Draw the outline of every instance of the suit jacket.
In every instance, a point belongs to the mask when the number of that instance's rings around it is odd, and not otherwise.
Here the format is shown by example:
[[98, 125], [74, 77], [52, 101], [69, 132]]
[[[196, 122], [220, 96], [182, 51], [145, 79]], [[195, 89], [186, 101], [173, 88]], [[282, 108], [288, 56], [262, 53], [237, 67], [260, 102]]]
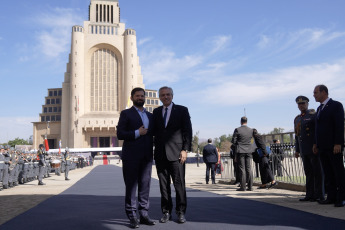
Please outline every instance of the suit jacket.
[[146, 114], [149, 120], [149, 125], [147, 134], [139, 137], [135, 140], [135, 130], [139, 129], [143, 124], [142, 120], [139, 114], [134, 106], [129, 109], [123, 110], [120, 115], [119, 121], [117, 127], [117, 136], [119, 140], [124, 140], [122, 148], [122, 160], [125, 161], [151, 160], [153, 159], [153, 138], [152, 134], [153, 126], [152, 114], [146, 111]]
[[170, 161], [175, 161], [179, 160], [180, 152], [183, 150], [191, 151], [192, 133], [192, 127], [189, 113], [187, 108], [183, 106], [173, 104], [171, 113], [166, 128], [164, 124], [162, 112], [163, 106], [156, 108], [153, 112], [155, 144], [154, 159], [160, 161], [158, 160], [164, 159], [164, 154], [166, 154], [166, 158]]
[[343, 106], [340, 102], [330, 99], [320, 112], [320, 107], [318, 108], [315, 123], [315, 130], [316, 128], [315, 137], [316, 143], [318, 148], [325, 149], [333, 149], [334, 145], [339, 144], [341, 145], [343, 150], [344, 144], [344, 110]]
[[315, 139], [315, 123], [316, 113], [309, 110], [303, 115], [299, 115], [295, 118], [294, 122], [295, 132], [295, 144], [296, 152], [300, 153], [304, 156], [309, 155], [313, 155], [312, 146], [313, 148], [313, 143], [315, 142], [314, 137]]
[[215, 146], [211, 144], [207, 144], [203, 149], [203, 159], [205, 163], [214, 163], [218, 162], [218, 154], [217, 150]]
[[252, 129], [245, 125], [243, 125], [240, 127], [235, 129], [234, 132], [232, 139], [232, 143], [236, 145], [236, 152], [239, 153], [251, 153], [254, 151], [254, 147], [252, 143], [251, 144], [251, 140], [253, 136], [253, 129]]

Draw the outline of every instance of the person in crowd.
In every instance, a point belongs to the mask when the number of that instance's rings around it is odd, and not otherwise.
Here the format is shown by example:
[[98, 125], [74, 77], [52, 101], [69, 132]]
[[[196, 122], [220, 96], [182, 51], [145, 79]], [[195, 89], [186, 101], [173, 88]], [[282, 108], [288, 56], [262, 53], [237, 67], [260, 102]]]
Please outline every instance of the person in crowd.
[[178, 216], [178, 223], [185, 223], [186, 221], [185, 215], [187, 207], [187, 200], [185, 182], [185, 162], [187, 158], [187, 152], [191, 150], [192, 134], [192, 126], [190, 116], [187, 107], [177, 105], [172, 102], [173, 98], [173, 91], [170, 87], [164, 86], [159, 89], [159, 97], [163, 105], [153, 110], [153, 115], [155, 144], [154, 157], [160, 186], [161, 198], [161, 208], [163, 215], [159, 222], [165, 223], [171, 220], [171, 214], [173, 206], [171, 195], [170, 178], [171, 176], [176, 192], [176, 213]]
[[253, 129], [253, 134], [254, 140], [256, 145], [259, 150], [260, 155], [258, 156], [260, 157], [259, 164], [260, 175], [262, 184], [258, 187], [258, 189], [262, 189], [271, 188], [275, 187], [278, 183], [275, 181], [274, 176], [270, 167], [268, 158], [269, 154], [268, 149], [270, 152], [269, 147], [266, 147], [264, 141], [263, 141], [261, 136], [256, 129]]
[[220, 162], [220, 156], [218, 152], [216, 147], [213, 145], [212, 144], [212, 139], [210, 138], [208, 139], [208, 143], [203, 149], [203, 160], [206, 165], [206, 184], [209, 184], [210, 171], [211, 169], [211, 176], [212, 184], [215, 184], [215, 164], [218, 162]]
[[69, 148], [67, 147], [66, 146], [65, 151], [63, 154], [63, 162], [65, 165], [65, 180], [71, 180], [68, 177], [70, 169], [71, 161], [69, 154]]
[[45, 185], [45, 183], [43, 183], [43, 179], [46, 165], [46, 161], [45, 159], [48, 154], [47, 153], [44, 149], [44, 145], [42, 144], [39, 145], [39, 150], [37, 152], [37, 156], [39, 168], [38, 185]]
[[[137, 208], [140, 216], [140, 224], [150, 225], [154, 225], [157, 223], [149, 217], [149, 197], [151, 178], [153, 155], [153, 140], [152, 129], [153, 125], [152, 114], [146, 111], [144, 107], [145, 99], [145, 89], [137, 87], [131, 91], [131, 99], [133, 103], [132, 107], [121, 112], [117, 128], [117, 135], [120, 140], [124, 140], [122, 150], [123, 176], [126, 188], [125, 197], [125, 210], [130, 222], [130, 228], [139, 228], [139, 222], [137, 218]], [[138, 198], [136, 198], [136, 192], [138, 188]]]
[[313, 150], [314, 154], [319, 154], [327, 185], [327, 199], [317, 201], [321, 204], [334, 204], [336, 208], [345, 206], [345, 184], [344, 161], [343, 153], [344, 147], [344, 110], [343, 105], [339, 102], [331, 99], [328, 95], [328, 88], [324, 85], [317, 85], [314, 89], [313, 94], [316, 102], [320, 102], [320, 106], [317, 108], [315, 123], [315, 142], [313, 146]]
[[301, 201], [311, 201], [324, 200], [324, 193], [323, 176], [319, 153], [314, 154], [312, 150], [315, 136], [315, 110], [308, 110], [309, 103], [309, 99], [305, 96], [298, 96], [295, 100], [301, 113], [294, 118], [295, 142], [295, 157], [297, 158], [301, 156], [303, 164], [306, 177], [306, 194], [304, 198], [298, 199]]
[[240, 179], [240, 188], [236, 191], [246, 191], [246, 182], [247, 184], [247, 190], [252, 192], [253, 178], [251, 166], [252, 158], [252, 153], [254, 149], [250, 139], [253, 137], [253, 129], [247, 126], [247, 121], [248, 121], [247, 117], [241, 117], [241, 126], [235, 129], [233, 135], [231, 143], [236, 146], [236, 153], [235, 160], [239, 163]]

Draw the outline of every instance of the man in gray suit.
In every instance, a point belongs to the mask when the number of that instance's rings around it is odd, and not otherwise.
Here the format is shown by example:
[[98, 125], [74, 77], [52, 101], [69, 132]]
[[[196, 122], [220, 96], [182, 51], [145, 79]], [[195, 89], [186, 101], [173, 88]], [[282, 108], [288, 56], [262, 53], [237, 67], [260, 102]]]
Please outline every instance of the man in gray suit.
[[211, 176], [212, 184], [215, 184], [215, 164], [220, 161], [220, 157], [218, 152], [215, 146], [213, 145], [212, 144], [212, 139], [210, 138], [208, 139], [208, 143], [203, 149], [203, 160], [206, 165], [206, 184], [210, 183], [209, 182], [209, 172], [211, 169]]
[[236, 146], [237, 152], [235, 158], [239, 164], [240, 178], [241, 187], [236, 191], [245, 191], [246, 183], [248, 184], [247, 191], [252, 191], [253, 178], [252, 173], [251, 167], [252, 157], [252, 153], [254, 149], [251, 140], [253, 136], [253, 130], [247, 126], [247, 117], [241, 117], [241, 126], [235, 129], [233, 135], [232, 139], [232, 143]]

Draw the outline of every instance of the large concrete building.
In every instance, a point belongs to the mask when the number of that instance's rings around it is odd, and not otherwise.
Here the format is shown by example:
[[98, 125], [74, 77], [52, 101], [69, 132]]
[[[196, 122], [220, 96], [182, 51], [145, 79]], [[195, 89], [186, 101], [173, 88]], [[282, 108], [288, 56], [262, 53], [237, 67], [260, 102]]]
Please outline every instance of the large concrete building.
[[[62, 89], [49, 89], [42, 111], [39, 122], [34, 122], [34, 146], [39, 146], [47, 135], [51, 148], [57, 148], [60, 140], [63, 147], [77, 148], [106, 147], [118, 146], [118, 141], [116, 135], [116, 127], [121, 110], [131, 105], [130, 92], [134, 87], [141, 87], [145, 88], [137, 51], [136, 31], [132, 29], [126, 29], [125, 24], [120, 22], [120, 10], [118, 0], [91, 0], [89, 11], [89, 20], [84, 22], [84, 26], [72, 26], [71, 49], [63, 82]], [[60, 104], [56, 105], [57, 97]], [[56, 106], [56, 114], [53, 114]]]

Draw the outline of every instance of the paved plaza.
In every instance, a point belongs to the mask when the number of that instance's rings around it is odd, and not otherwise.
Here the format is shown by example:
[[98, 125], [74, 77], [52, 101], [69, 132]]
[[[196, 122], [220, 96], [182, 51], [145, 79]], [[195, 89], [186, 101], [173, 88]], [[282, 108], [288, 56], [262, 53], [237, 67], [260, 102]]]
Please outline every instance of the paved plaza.
[[[121, 164], [87, 167], [70, 171], [70, 181], [65, 181], [63, 176], [52, 175], [44, 180], [46, 186], [38, 186], [36, 181], [5, 190], [0, 192], [0, 229], [47, 229], [47, 225], [52, 229], [129, 229], [124, 210], [124, 186], [122, 175]], [[205, 183], [205, 164], [200, 164], [200, 168], [195, 164], [186, 164], [186, 175], [188, 206], [186, 215], [187, 223], [179, 226], [174, 220], [167, 224], [158, 223], [154, 227], [140, 226], [141, 229], [254, 229], [323, 229], [328, 226], [332, 226], [332, 229], [345, 229], [345, 208], [336, 208], [332, 205], [320, 205], [314, 202], [298, 202], [299, 198], [304, 196], [304, 192], [299, 192], [279, 189], [247, 191], [243, 192], [236, 191], [237, 186], [218, 183], [214, 185]], [[151, 218], [157, 220], [161, 217], [159, 187], [156, 172], [154, 167], [150, 200], [151, 205], [150, 212]], [[218, 182], [221, 176], [216, 176]]]

